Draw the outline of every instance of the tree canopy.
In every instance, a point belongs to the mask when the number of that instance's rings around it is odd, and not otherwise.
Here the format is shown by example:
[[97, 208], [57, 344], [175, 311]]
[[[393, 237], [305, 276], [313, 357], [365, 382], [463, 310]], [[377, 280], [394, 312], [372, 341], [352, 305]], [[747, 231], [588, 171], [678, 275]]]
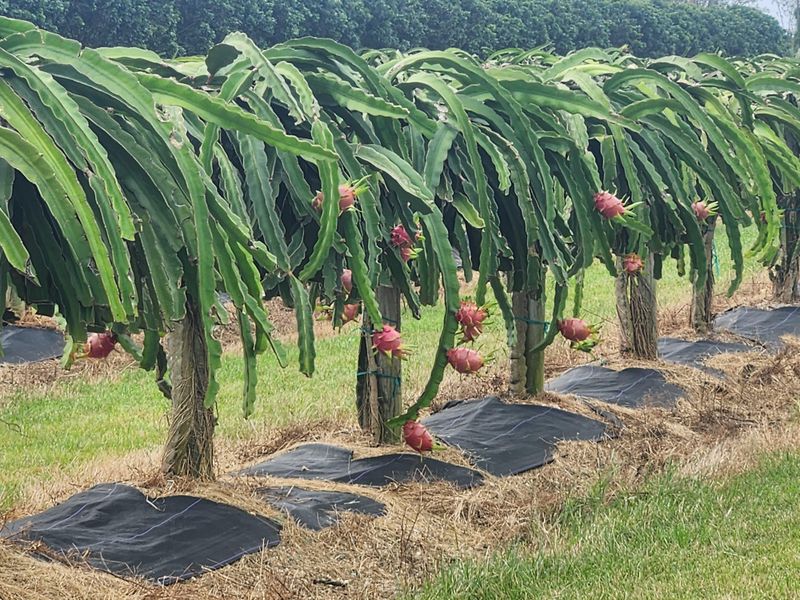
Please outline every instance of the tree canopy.
[[687, 56], [706, 51], [748, 56], [764, 53], [782, 53], [788, 50], [788, 36], [775, 19], [753, 8], [738, 6], [704, 6], [671, 0], [440, 0], [170, 0], [0, 0], [0, 14], [32, 21], [39, 26], [94, 46], [140, 46], [168, 56], [203, 53], [233, 30], [245, 32], [262, 48], [300, 36], [328, 37], [353, 47], [412, 49], [419, 46], [434, 49], [453, 47], [484, 55], [506, 47], [528, 48], [549, 44], [558, 54], [589, 46], [628, 46], [633, 54], [644, 57], [676, 54]]

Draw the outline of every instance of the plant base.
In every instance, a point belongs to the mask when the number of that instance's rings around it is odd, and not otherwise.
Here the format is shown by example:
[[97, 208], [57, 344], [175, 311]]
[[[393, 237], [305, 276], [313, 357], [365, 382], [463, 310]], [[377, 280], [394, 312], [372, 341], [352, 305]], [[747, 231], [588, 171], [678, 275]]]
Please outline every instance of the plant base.
[[213, 411], [204, 407], [204, 400], [209, 381], [206, 345], [200, 316], [195, 305], [188, 301], [186, 316], [168, 337], [168, 354], [172, 384], [172, 408], [169, 431], [162, 462], [162, 470], [166, 475], [206, 480], [214, 479], [213, 462], [214, 458], [213, 441], [215, 418]]

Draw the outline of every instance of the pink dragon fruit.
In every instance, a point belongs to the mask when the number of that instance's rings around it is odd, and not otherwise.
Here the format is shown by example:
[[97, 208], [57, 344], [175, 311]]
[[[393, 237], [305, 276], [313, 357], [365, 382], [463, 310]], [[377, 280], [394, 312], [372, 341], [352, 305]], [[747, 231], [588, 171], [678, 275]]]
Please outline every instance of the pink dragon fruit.
[[346, 294], [350, 294], [352, 290], [353, 285], [352, 278], [352, 270], [344, 268], [342, 272], [340, 279], [341, 284], [343, 289]]
[[489, 316], [487, 312], [483, 307], [478, 307], [476, 303], [469, 301], [462, 301], [460, 307], [455, 315], [458, 322], [463, 326], [482, 324], [484, 320]]
[[606, 219], [612, 219], [624, 215], [626, 212], [626, 208], [621, 200], [614, 195], [606, 191], [600, 191], [594, 195], [594, 202], [596, 210]]
[[92, 333], [88, 338], [84, 346], [85, 357], [94, 359], [102, 359], [107, 357], [114, 349], [117, 342], [115, 333], [108, 331], [101, 333]]
[[463, 334], [463, 341], [470, 342], [474, 341], [482, 334], [483, 330], [483, 325], [481, 322], [476, 324], [463, 326], [462, 330]]
[[360, 303], [355, 303], [351, 304], [344, 304], [341, 317], [342, 319], [342, 325], [343, 325], [355, 320], [359, 314], [360, 310]]
[[340, 194], [339, 204], [340, 212], [344, 212], [353, 208], [355, 204], [356, 193], [356, 189], [346, 184], [338, 186], [339, 196]]
[[483, 308], [470, 301], [462, 301], [461, 305], [455, 316], [462, 328], [463, 336], [464, 341], [473, 341], [483, 332], [483, 322], [488, 316], [487, 311]]
[[417, 452], [421, 454], [424, 452], [431, 452], [433, 449], [433, 439], [426, 427], [417, 421], [407, 421], [403, 427], [403, 436], [405, 443]]
[[623, 258], [623, 269], [627, 274], [632, 275], [636, 274], [642, 271], [644, 267], [644, 264], [642, 259], [638, 254], [634, 253], [630, 253]]
[[563, 337], [573, 342], [581, 342], [589, 338], [592, 332], [590, 327], [582, 319], [576, 318], [567, 318], [558, 322], [558, 328]]
[[397, 248], [407, 248], [409, 249], [413, 247], [414, 243], [403, 225], [400, 224], [392, 228], [390, 235], [390, 241], [392, 245]]
[[[340, 213], [342, 213], [353, 208], [355, 204], [355, 199], [357, 194], [357, 190], [348, 184], [343, 184], [338, 187], [339, 195], [339, 205]], [[324, 199], [324, 195], [321, 191], [317, 193], [312, 202], [312, 206], [315, 211], [321, 212]]]
[[451, 348], [447, 353], [447, 359], [450, 365], [458, 372], [464, 374], [471, 374], [476, 372], [483, 367], [484, 363], [483, 359], [478, 352], [469, 348], [461, 347]]
[[691, 206], [698, 220], [704, 221], [715, 214], [715, 203], [707, 204], [705, 201], [699, 200], [692, 203]]
[[321, 191], [317, 193], [312, 201], [312, 208], [317, 212], [322, 212], [322, 204], [325, 197]]
[[398, 358], [403, 358], [406, 353], [403, 347], [401, 334], [391, 325], [384, 324], [381, 330], [373, 332], [372, 337], [373, 346], [380, 352]]

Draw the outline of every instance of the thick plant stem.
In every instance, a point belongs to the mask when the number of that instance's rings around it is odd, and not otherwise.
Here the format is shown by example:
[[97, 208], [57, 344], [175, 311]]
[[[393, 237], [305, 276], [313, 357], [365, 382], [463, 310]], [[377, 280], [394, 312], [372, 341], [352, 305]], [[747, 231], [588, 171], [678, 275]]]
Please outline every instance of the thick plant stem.
[[196, 304], [189, 298], [186, 308], [186, 317], [168, 337], [168, 355], [172, 384], [172, 410], [168, 435], [162, 462], [162, 470], [167, 475], [207, 480], [214, 479], [214, 465], [213, 436], [215, 424], [214, 412], [203, 405], [209, 380], [206, 344], [200, 315]]
[[[376, 444], [390, 444], [398, 442], [400, 438], [399, 429], [387, 427], [387, 421], [401, 414], [402, 410], [402, 361], [375, 351], [372, 345], [371, 331], [373, 326], [365, 312], [359, 354], [356, 392], [359, 421], [362, 430], [371, 434]], [[381, 312], [387, 324], [394, 326], [397, 330], [401, 331], [401, 298], [399, 288], [381, 285], [376, 292]]]
[[521, 394], [525, 391], [529, 394], [537, 394], [542, 392], [544, 387], [544, 351], [532, 352], [544, 340], [545, 334], [544, 324], [545, 320], [545, 295], [540, 289], [512, 292], [512, 310], [516, 320], [515, 324], [517, 337], [516, 343], [510, 349], [510, 391], [515, 394]]
[[693, 294], [690, 315], [691, 326], [698, 334], [707, 334], [712, 328], [713, 315], [712, 311], [713, 293], [715, 281], [713, 261], [714, 257], [713, 249], [715, 229], [715, 224], [710, 224], [704, 235], [704, 247], [707, 265], [705, 283], [699, 290], [695, 284], [692, 290]]
[[775, 301], [787, 304], [795, 304], [800, 302], [800, 194], [794, 194], [782, 198], [781, 207], [785, 210], [781, 233], [781, 246], [777, 264], [769, 271], [773, 286], [773, 297]]
[[542, 343], [545, 337], [544, 323], [545, 319], [545, 309], [544, 294], [540, 292], [529, 291], [527, 295], [527, 310], [528, 318], [526, 340], [526, 391], [530, 394], [538, 394], [544, 391], [544, 350], [533, 352], [533, 349]]
[[646, 260], [643, 272], [631, 275], [624, 272], [621, 258], [617, 259], [618, 276], [616, 282], [616, 307], [620, 322], [621, 344], [621, 353], [645, 360], [657, 359], [657, 338], [658, 334], [657, 319], [656, 287], [653, 275], [654, 262], [652, 253]]
[[522, 395], [525, 390], [527, 381], [526, 366], [526, 356], [525, 351], [526, 347], [527, 325], [525, 321], [522, 317], [527, 314], [528, 306], [527, 295], [524, 291], [512, 292], [512, 311], [516, 318], [515, 322], [516, 334], [516, 342], [510, 348], [510, 390], [512, 394]]

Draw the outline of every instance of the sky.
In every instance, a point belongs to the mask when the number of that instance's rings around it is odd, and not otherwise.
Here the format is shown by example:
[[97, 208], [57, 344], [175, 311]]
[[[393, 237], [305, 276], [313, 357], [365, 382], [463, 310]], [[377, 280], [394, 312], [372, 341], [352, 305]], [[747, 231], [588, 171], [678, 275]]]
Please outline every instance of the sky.
[[787, 10], [781, 9], [779, 0], [755, 0], [754, 6], [773, 16], [786, 28], [788, 28], [792, 25], [790, 17]]

